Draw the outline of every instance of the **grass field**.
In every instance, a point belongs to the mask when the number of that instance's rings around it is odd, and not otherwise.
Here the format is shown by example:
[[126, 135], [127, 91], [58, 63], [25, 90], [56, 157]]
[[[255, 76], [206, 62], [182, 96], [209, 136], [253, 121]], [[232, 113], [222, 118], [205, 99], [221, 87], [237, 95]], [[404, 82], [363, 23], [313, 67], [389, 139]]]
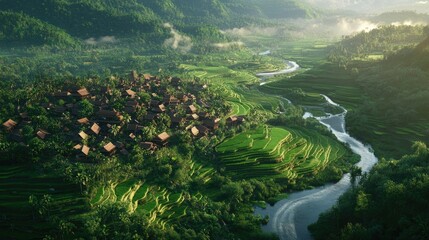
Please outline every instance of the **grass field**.
[[89, 208], [86, 203], [85, 198], [81, 195], [78, 187], [74, 185], [65, 183], [63, 179], [45, 174], [26, 166], [8, 166], [2, 165], [0, 169], [0, 212], [1, 216], [0, 225], [0, 239], [40, 239], [53, 228], [56, 227], [40, 219], [35, 212], [35, 219], [33, 219], [34, 210], [29, 203], [29, 196], [33, 195], [40, 198], [44, 195], [50, 195], [52, 198], [52, 204], [49, 208], [49, 215], [58, 217], [63, 220], [76, 218], [79, 214], [87, 212]]
[[300, 175], [311, 174], [323, 169], [330, 163], [341, 159], [346, 152], [345, 147], [329, 137], [324, 136], [312, 130], [304, 129], [285, 128], [271, 127], [264, 125], [255, 130], [251, 130], [237, 135], [232, 138], [226, 140], [217, 146], [216, 150], [221, 161], [234, 178], [282, 178], [291, 180], [296, 178]]

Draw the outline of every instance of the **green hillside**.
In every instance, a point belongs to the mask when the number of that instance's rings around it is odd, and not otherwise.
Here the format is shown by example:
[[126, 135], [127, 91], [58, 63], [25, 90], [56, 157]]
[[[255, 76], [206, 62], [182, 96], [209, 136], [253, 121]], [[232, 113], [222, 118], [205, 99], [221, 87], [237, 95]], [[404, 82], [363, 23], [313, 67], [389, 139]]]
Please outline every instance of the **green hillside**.
[[429, 219], [427, 198], [429, 194], [429, 179], [428, 175], [429, 167], [429, 150], [426, 145], [420, 142], [414, 144], [414, 150], [412, 154], [406, 155], [398, 160], [381, 160], [361, 183], [341, 197], [337, 205], [327, 213], [322, 214], [318, 221], [309, 227], [315, 239], [425, 239], [429, 237], [428, 229]]
[[0, 11], [0, 42], [5, 46], [12, 46], [18, 43], [22, 43], [30, 45], [42, 45], [46, 44], [56, 46], [73, 46], [78, 44], [77, 40], [61, 29], [50, 24], [21, 13], [5, 12]]
[[[74, 37], [82, 39], [95, 38], [106, 36], [114, 36], [118, 38], [138, 37], [149, 42], [163, 42], [169, 35], [169, 30], [164, 27], [165, 22], [174, 26], [192, 36], [198, 36], [203, 30], [197, 29], [208, 25], [217, 28], [228, 28], [244, 26], [254, 23], [264, 22], [264, 19], [279, 18], [306, 18], [314, 15], [311, 9], [293, 0], [272, 0], [263, 4], [259, 1], [250, 4], [246, 1], [210, 0], [190, 0], [185, 2], [176, 0], [150, 1], [134, 0], [130, 1], [108, 0], [36, 0], [32, 1], [20, 0], [12, 1], [0, 0], [0, 11], [24, 14], [33, 20], [20, 18], [20, 23], [25, 22], [25, 25], [36, 25], [35, 20], [40, 25], [51, 25], [56, 27], [56, 31], [62, 31]], [[39, 30], [40, 27], [27, 34], [28, 29], [19, 28], [14, 30], [26, 35], [26, 41], [20, 41], [24, 43], [29, 42], [40, 43], [37, 35], [46, 36], [46, 32]], [[56, 41], [43, 41], [46, 45]], [[217, 33], [206, 35], [212, 37]], [[218, 35], [213, 39], [221, 39]], [[4, 31], [3, 35], [9, 33]]]
[[218, 145], [216, 149], [221, 161], [234, 178], [239, 178], [282, 179], [293, 183], [297, 178], [307, 175], [313, 175], [323, 170], [330, 164], [336, 161], [347, 159], [347, 150], [342, 145], [330, 138], [319, 134], [312, 130], [301, 128], [283, 128], [275, 127], [261, 126], [255, 130], [246, 131], [231, 138]]

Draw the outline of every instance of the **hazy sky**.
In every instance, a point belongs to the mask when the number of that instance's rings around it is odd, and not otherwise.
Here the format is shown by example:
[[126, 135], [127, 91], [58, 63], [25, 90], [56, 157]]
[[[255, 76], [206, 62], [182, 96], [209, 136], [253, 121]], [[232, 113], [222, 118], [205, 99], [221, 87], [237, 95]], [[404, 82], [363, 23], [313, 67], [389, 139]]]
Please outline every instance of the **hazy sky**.
[[321, 8], [336, 9], [340, 9], [353, 10], [366, 13], [379, 13], [387, 11], [402, 10], [413, 10], [422, 13], [429, 13], [429, 0], [305, 0], [308, 2], [317, 6]]

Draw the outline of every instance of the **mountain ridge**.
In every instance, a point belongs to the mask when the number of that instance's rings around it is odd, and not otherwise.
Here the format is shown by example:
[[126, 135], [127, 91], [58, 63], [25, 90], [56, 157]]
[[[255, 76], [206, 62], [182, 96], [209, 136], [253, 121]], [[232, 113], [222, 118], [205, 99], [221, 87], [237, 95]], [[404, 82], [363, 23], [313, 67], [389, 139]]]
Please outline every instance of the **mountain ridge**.
[[[97, 38], [105, 36], [113, 36], [127, 38], [139, 36], [149, 41], [159, 41], [169, 36], [169, 30], [164, 28], [164, 24], [168, 22], [180, 29], [186, 26], [203, 26], [208, 25], [221, 29], [248, 25], [280, 18], [308, 18], [317, 15], [313, 10], [295, 0], [269, 0], [268, 4], [254, 0], [250, 3], [243, 0], [236, 1], [224, 0], [190, 0], [186, 2], [175, 0], [152, 1], [134, 0], [128, 1], [108, 0], [37, 0], [29, 2], [24, 0], [9, 1], [5, 0], [0, 0], [0, 11], [23, 14], [29, 17], [50, 25], [57, 27], [74, 38], [82, 40], [90, 38]], [[52, 41], [45, 41], [46, 45]]]

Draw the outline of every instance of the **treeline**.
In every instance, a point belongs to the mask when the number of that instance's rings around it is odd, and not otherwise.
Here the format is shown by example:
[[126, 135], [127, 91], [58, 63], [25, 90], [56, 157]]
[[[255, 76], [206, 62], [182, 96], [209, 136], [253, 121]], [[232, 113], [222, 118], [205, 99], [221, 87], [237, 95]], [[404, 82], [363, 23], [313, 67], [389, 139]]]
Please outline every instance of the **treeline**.
[[400, 160], [381, 160], [368, 175], [363, 176], [361, 182], [340, 198], [337, 205], [327, 213], [321, 215], [317, 223], [308, 227], [316, 239], [429, 239], [429, 234], [428, 230], [429, 220], [428, 204], [427, 199], [429, 195], [429, 149], [424, 143], [416, 142], [413, 147], [414, 151], [412, 154], [403, 156]]
[[340, 42], [331, 48], [328, 59], [342, 67], [346, 68], [352, 65], [353, 61], [366, 59], [371, 55], [381, 55], [385, 58], [388, 58], [406, 46], [413, 47], [425, 39], [429, 33], [429, 27], [419, 26], [398, 26], [388, 25], [373, 30], [369, 32], [361, 32], [353, 36], [347, 36]]

